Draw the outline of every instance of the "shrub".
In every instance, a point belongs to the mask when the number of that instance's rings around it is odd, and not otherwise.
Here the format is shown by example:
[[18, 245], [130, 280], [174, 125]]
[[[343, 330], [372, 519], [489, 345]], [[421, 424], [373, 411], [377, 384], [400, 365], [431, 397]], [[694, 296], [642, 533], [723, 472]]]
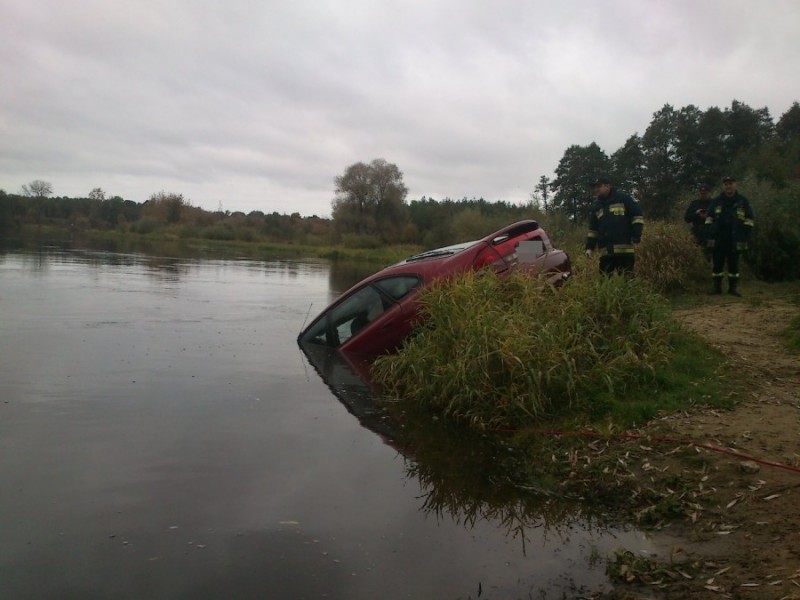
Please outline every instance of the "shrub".
[[201, 235], [202, 228], [195, 225], [186, 224], [179, 227], [178, 232], [178, 236], [182, 239], [193, 239], [200, 238], [202, 234]]
[[769, 281], [795, 280], [800, 278], [800, 184], [794, 183], [782, 189], [776, 189], [766, 182], [756, 183], [749, 179], [738, 186], [751, 202], [755, 216], [755, 225], [749, 250], [745, 255], [745, 259], [758, 278]]
[[655, 290], [667, 293], [706, 284], [710, 278], [711, 268], [709, 261], [704, 258], [702, 250], [693, 240], [687, 225], [660, 221], [647, 221], [641, 244], [637, 247], [635, 272], [637, 277], [649, 282]]
[[345, 248], [358, 249], [373, 249], [381, 247], [383, 245], [378, 237], [374, 235], [364, 234], [344, 234], [342, 237], [342, 244]]
[[233, 231], [235, 239], [246, 242], [252, 242], [256, 241], [257, 237], [255, 232], [252, 228], [248, 227], [235, 227]]
[[137, 222], [131, 224], [131, 231], [140, 234], [149, 234], [154, 232], [160, 228], [160, 224], [154, 217], [143, 217]]
[[235, 234], [232, 229], [224, 224], [216, 224], [202, 230], [202, 236], [204, 239], [225, 241], [231, 241], [235, 239]]

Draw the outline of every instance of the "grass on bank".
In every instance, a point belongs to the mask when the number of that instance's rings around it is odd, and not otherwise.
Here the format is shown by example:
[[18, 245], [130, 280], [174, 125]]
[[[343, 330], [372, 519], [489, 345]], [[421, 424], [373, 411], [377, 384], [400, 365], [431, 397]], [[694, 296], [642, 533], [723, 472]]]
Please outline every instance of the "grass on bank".
[[186, 237], [165, 231], [146, 233], [122, 232], [118, 230], [87, 230], [76, 233], [62, 227], [44, 226], [25, 226], [22, 231], [23, 238], [73, 239], [103, 241], [113, 245], [120, 252], [140, 251], [165, 253], [180, 257], [185, 256], [215, 258], [246, 258], [256, 260], [266, 260], [285, 258], [320, 258], [330, 260], [350, 260], [375, 264], [381, 267], [392, 264], [420, 251], [420, 247], [412, 245], [388, 245], [378, 248], [355, 248], [343, 246], [321, 245], [256, 241], [234, 239], [228, 240]]
[[793, 318], [787, 328], [785, 334], [788, 348], [796, 353], [800, 352], [800, 316]]
[[477, 429], [526, 429], [556, 423], [584, 426], [609, 420], [623, 427], [638, 426], [663, 411], [669, 412], [693, 405], [731, 406], [721, 355], [677, 323], [666, 300], [643, 278], [601, 277], [590, 264], [557, 290], [542, 280], [516, 273], [502, 279], [489, 272], [467, 273], [453, 281], [433, 286], [420, 298], [427, 322], [398, 354], [378, 358], [373, 368], [373, 376], [398, 406], [409, 403]]

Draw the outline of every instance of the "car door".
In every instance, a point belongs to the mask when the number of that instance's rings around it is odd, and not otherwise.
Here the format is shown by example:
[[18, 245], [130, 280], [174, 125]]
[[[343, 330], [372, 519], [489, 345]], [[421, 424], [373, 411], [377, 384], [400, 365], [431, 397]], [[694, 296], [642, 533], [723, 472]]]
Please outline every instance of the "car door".
[[421, 284], [421, 277], [415, 274], [394, 275], [374, 281], [354, 295], [361, 302], [358, 313], [350, 322], [350, 334], [341, 344], [341, 351], [350, 353], [379, 354], [394, 350], [399, 347], [415, 326], [416, 306], [414, 299], [417, 295]]

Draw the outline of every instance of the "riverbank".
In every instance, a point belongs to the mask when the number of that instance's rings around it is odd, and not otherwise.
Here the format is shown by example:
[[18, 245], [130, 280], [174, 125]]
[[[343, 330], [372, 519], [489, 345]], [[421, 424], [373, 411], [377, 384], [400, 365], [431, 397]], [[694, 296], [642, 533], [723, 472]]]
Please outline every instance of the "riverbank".
[[[495, 476], [516, 486], [518, 498], [539, 498], [542, 505], [575, 502], [584, 517], [605, 524], [636, 527], [649, 533], [657, 551], [620, 548], [605, 559], [615, 589], [595, 598], [800, 598], [800, 546], [797, 541], [800, 488], [800, 358], [789, 342], [787, 330], [796, 331], [798, 288], [796, 284], [766, 284], [747, 279], [744, 298], [689, 293], [673, 299], [665, 311], [651, 310], [662, 302], [624, 279], [592, 281], [592, 274], [581, 274], [555, 295], [514, 287], [528, 282], [468, 277], [426, 299], [432, 325], [413, 338], [402, 353], [377, 361], [372, 375], [390, 387], [389, 407], [401, 415], [417, 406], [509, 446], [514, 460], [495, 462], [507, 468]], [[520, 383], [530, 371], [547, 374], [556, 385], [564, 380], [576, 383], [574, 399], [545, 387], [540, 404], [534, 404], [537, 379], [520, 391]], [[642, 334], [649, 339], [671, 323], [668, 352], [658, 352], [641, 341]], [[557, 363], [583, 366], [562, 376]], [[639, 350], [624, 352], [625, 364], [612, 352], [618, 347]], [[587, 348], [602, 350], [594, 360], [584, 359]], [[535, 361], [556, 358], [542, 367]], [[561, 317], [566, 327], [554, 327]]]
[[[610, 394], [597, 390], [586, 392], [557, 419], [526, 419], [509, 411], [513, 398], [528, 401], [532, 392], [507, 391], [499, 377], [479, 378], [480, 373], [497, 373], [479, 361], [506, 353], [528, 369], [539, 354], [550, 355], [562, 351], [576, 362], [593, 339], [628, 347], [635, 343], [622, 323], [597, 336], [590, 325], [631, 311], [603, 311], [569, 319], [580, 324], [582, 343], [570, 347], [568, 334], [556, 335], [558, 343], [549, 345], [547, 336], [525, 335], [532, 320], [534, 333], [547, 327], [524, 315], [547, 316], [547, 296], [514, 293], [512, 309], [495, 311], [491, 299], [505, 297], [499, 293], [475, 293], [479, 305], [472, 312], [463, 298], [449, 308], [447, 295], [431, 300], [431, 319], [448, 327], [432, 327], [414, 340], [401, 356], [383, 359], [373, 373], [401, 387], [394, 388], [389, 407], [422, 407], [476, 429], [510, 447], [513, 459], [495, 476], [514, 483], [518, 497], [539, 499], [543, 507], [576, 502], [585, 518], [612, 525], [633, 526], [648, 533], [656, 549], [645, 555], [623, 546], [606, 558], [614, 591], [596, 591], [594, 598], [621, 600], [664, 598], [738, 598], [781, 599], [800, 598], [800, 516], [796, 513], [800, 500], [800, 356], [792, 343], [800, 314], [798, 285], [746, 282], [743, 298], [686, 294], [672, 300], [669, 319], [676, 320], [673, 352], [666, 366], [654, 361], [653, 377], [636, 379], [624, 386], [626, 373], [607, 367], [602, 372], [618, 387]], [[460, 393], [451, 380], [465, 381], [463, 373], [474, 375], [477, 383], [500, 384], [482, 391], [479, 407], [457, 407], [452, 399]], [[633, 292], [634, 288], [605, 291], [604, 284], [625, 283], [621, 280], [595, 286], [580, 296], [582, 307]], [[647, 332], [655, 331], [653, 321], [640, 317], [648, 299], [637, 297], [631, 319]], [[497, 313], [514, 324], [512, 336], [491, 330]], [[577, 290], [569, 288], [553, 299], [559, 309], [566, 312]], [[426, 374], [425, 384], [407, 382], [413, 369]], [[455, 341], [437, 345], [440, 335], [462, 335]], [[488, 353], [484, 339], [503, 341]], [[520, 298], [535, 298], [536, 307], [528, 307]], [[627, 411], [627, 404], [652, 410]], [[646, 351], [641, 360], [652, 360], [654, 352]], [[464, 336], [475, 323], [478, 334]], [[532, 357], [525, 351], [533, 346], [539, 353]], [[537, 342], [516, 345], [520, 338]], [[439, 380], [450, 386], [439, 392]], [[536, 370], [552, 374], [552, 366]], [[524, 316], [511, 316], [519, 308]]]
[[641, 557], [622, 551], [609, 564], [618, 588], [609, 598], [717, 598], [800, 599], [800, 465], [800, 360], [795, 352], [788, 350], [784, 333], [789, 322], [799, 314], [797, 306], [785, 299], [756, 295], [749, 299], [722, 298], [676, 312], [678, 319], [724, 353], [733, 366], [739, 388], [733, 410], [699, 409], [668, 415], [649, 424], [640, 432], [643, 437], [615, 449], [634, 483], [631, 487], [662, 501], [641, 508], [633, 517], [648, 530], [662, 550], [658, 557]]
[[44, 225], [40, 226], [26, 225], [14, 237], [38, 244], [40, 239], [55, 240], [81, 247], [90, 248], [100, 245], [117, 252], [139, 252], [164, 254], [177, 257], [218, 258], [242, 258], [254, 260], [273, 260], [277, 258], [318, 258], [328, 260], [347, 260], [375, 264], [378, 268], [392, 264], [420, 251], [420, 247], [411, 245], [389, 245], [378, 248], [353, 248], [342, 245], [324, 245], [234, 240], [222, 240], [202, 238], [182, 237], [164, 231], [144, 234], [115, 230], [97, 230], [93, 229], [73, 230], [61, 227]]

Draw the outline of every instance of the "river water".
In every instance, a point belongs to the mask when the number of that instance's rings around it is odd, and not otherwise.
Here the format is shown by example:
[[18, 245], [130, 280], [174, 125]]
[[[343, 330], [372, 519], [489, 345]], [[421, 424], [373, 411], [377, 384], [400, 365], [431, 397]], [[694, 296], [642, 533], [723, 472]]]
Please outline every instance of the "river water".
[[496, 483], [492, 466], [504, 462], [499, 450], [471, 442], [466, 449], [437, 428], [397, 442], [390, 423], [369, 420], [369, 392], [348, 368], [331, 357], [312, 363], [294, 341], [305, 321], [371, 269], [307, 260], [198, 259], [46, 246], [0, 252], [0, 597], [19, 599], [337, 598], [346, 599], [569, 598], [611, 588], [605, 576], [605, 557], [619, 546], [649, 550], [642, 534], [604, 527], [581, 516], [581, 511], [553, 502], [531, 502]]

